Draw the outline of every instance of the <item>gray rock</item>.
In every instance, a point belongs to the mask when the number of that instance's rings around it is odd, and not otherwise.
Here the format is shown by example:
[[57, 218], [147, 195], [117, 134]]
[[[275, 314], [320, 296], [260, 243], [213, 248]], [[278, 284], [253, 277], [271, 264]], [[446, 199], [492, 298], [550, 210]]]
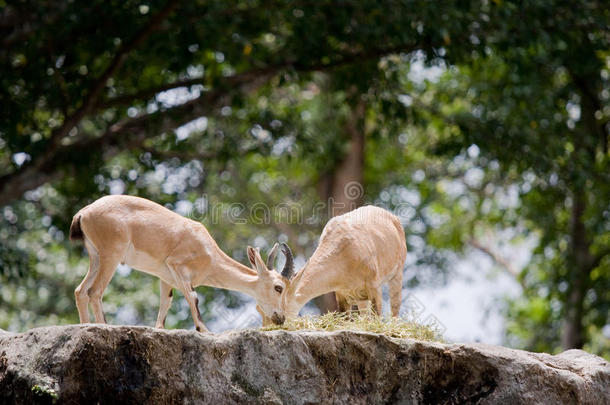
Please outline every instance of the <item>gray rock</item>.
[[610, 404], [610, 364], [603, 359], [579, 350], [571, 350], [555, 356], [528, 352], [481, 344], [468, 345], [431, 343], [412, 340], [394, 339], [372, 333], [334, 332], [237, 331], [215, 335], [182, 330], [158, 330], [153, 328], [98, 325], [75, 325], [39, 328], [20, 334], [0, 333], [0, 404], [60, 403], [213, 404], [236, 403], [267, 404], [303, 404], [332, 403], [368, 404], [385, 403], [430, 404], [480, 403], [489, 404]]

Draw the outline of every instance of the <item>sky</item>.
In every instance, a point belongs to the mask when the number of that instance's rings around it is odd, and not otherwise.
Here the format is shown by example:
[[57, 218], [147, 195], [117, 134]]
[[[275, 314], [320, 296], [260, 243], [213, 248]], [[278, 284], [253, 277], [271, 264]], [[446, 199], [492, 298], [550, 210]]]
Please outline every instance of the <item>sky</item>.
[[425, 306], [422, 318], [430, 316], [436, 317], [445, 329], [444, 337], [447, 341], [466, 343], [479, 342], [491, 344], [502, 344], [504, 333], [504, 319], [501, 310], [506, 297], [517, 297], [521, 292], [521, 288], [515, 279], [502, 270], [495, 268], [491, 260], [481, 253], [474, 252], [456, 264], [455, 274], [446, 285], [439, 287], [421, 287], [413, 291], [403, 290], [403, 294], [412, 294]]

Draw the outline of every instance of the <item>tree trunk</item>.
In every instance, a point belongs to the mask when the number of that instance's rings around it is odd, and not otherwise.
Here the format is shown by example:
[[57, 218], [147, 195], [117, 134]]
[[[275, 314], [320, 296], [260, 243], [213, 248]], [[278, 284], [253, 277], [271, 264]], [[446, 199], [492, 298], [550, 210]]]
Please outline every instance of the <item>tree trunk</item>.
[[329, 216], [332, 217], [344, 214], [357, 208], [362, 205], [364, 190], [363, 186], [364, 152], [365, 141], [364, 120], [365, 106], [364, 102], [359, 102], [346, 123], [346, 131], [349, 135], [350, 141], [349, 151], [345, 157], [337, 166], [332, 174], [331, 182], [327, 196], [329, 207]]
[[[561, 341], [563, 349], [582, 348], [585, 340], [583, 320], [585, 296], [589, 287], [590, 272], [596, 267], [595, 260], [590, 253], [590, 242], [584, 222], [583, 216], [586, 208], [586, 192], [584, 186], [576, 184], [573, 188], [573, 202], [571, 216], [570, 238], [571, 240], [568, 264], [569, 280], [570, 284], [564, 310], [563, 328]], [[601, 103], [597, 95], [598, 82], [599, 78], [596, 71], [584, 76], [574, 69], [570, 69], [571, 76], [581, 96], [582, 120], [584, 127], [585, 134], [575, 134], [574, 143], [577, 157], [579, 151], [585, 151], [590, 160], [586, 169], [578, 166], [578, 170], [587, 171], [594, 170], [597, 148], [601, 147], [602, 152], [607, 154], [608, 130], [595, 116], [595, 112], [601, 109]]]
[[[345, 130], [349, 138], [349, 148], [346, 154], [333, 170], [322, 177], [319, 184], [320, 196], [328, 205], [328, 216], [332, 217], [346, 213], [362, 205], [364, 191], [363, 186], [364, 154], [365, 138], [364, 117], [366, 106], [363, 101], [359, 101], [353, 109], [345, 125]], [[334, 293], [329, 293], [314, 299], [315, 303], [322, 313], [337, 311], [338, 309]]]
[[572, 207], [570, 233], [571, 237], [570, 258], [568, 262], [570, 277], [570, 284], [564, 310], [564, 319], [562, 339], [562, 346], [564, 350], [576, 348], [582, 348], [584, 343], [583, 324], [584, 300], [587, 288], [590, 269], [590, 261], [589, 244], [583, 219], [583, 215], [585, 210], [585, 200], [584, 191], [574, 193]]

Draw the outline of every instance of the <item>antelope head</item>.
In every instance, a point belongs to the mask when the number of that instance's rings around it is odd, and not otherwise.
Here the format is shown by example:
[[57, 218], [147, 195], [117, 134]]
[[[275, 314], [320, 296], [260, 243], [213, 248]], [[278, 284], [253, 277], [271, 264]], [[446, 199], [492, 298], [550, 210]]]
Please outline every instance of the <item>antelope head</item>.
[[249, 260], [253, 269], [257, 271], [259, 279], [257, 287], [257, 304], [265, 316], [269, 317], [273, 323], [280, 325], [285, 321], [285, 316], [281, 303], [283, 294], [286, 289], [294, 269], [292, 250], [282, 242], [281, 249], [286, 259], [285, 265], [281, 273], [277, 272], [275, 268], [275, 261], [280, 245], [276, 243], [269, 252], [266, 264], [263, 260], [258, 249], [248, 246], [247, 251]]

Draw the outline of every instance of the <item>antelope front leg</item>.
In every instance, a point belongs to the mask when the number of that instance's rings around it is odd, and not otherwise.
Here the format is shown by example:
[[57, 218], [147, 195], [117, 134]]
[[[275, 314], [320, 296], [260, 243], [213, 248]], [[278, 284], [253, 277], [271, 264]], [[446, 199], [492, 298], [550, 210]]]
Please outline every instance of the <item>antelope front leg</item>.
[[338, 312], [351, 312], [351, 306], [348, 302], [346, 296], [341, 293], [337, 291], [335, 291], [335, 296], [337, 304]]
[[382, 316], [382, 306], [383, 302], [382, 289], [383, 288], [379, 287], [375, 289], [374, 294], [372, 301], [372, 305], [373, 309], [378, 316]]
[[402, 286], [403, 278], [402, 267], [400, 267], [396, 274], [389, 282], [389, 288], [391, 309], [391, 313], [393, 317], [398, 317], [399, 313], [402, 302]]
[[197, 331], [202, 332], [209, 332], [209, 331], [204, 324], [202, 320], [200, 312], [198, 308], [198, 296], [196, 292], [192, 286], [190, 292], [185, 292], [185, 298], [186, 296], [188, 301], [191, 308], [191, 311]]
[[198, 306], [198, 297], [196, 292], [192, 286], [190, 280], [187, 280], [179, 270], [180, 264], [173, 263], [169, 258], [166, 262], [167, 267], [170, 271], [175, 281], [175, 285], [181, 290], [189, 304], [194, 322], [197, 331], [202, 332], [208, 332], [208, 330], [203, 323]]
[[355, 303], [357, 303], [358, 310], [361, 315], [365, 314], [366, 315], [371, 315], [372, 313], [371, 305], [371, 301], [367, 300], [359, 300]]
[[164, 281], [160, 280], [160, 304], [158, 316], [155, 327], [162, 329], [165, 327], [165, 323], [168, 311], [171, 306], [172, 301], [173, 291], [172, 287]]

